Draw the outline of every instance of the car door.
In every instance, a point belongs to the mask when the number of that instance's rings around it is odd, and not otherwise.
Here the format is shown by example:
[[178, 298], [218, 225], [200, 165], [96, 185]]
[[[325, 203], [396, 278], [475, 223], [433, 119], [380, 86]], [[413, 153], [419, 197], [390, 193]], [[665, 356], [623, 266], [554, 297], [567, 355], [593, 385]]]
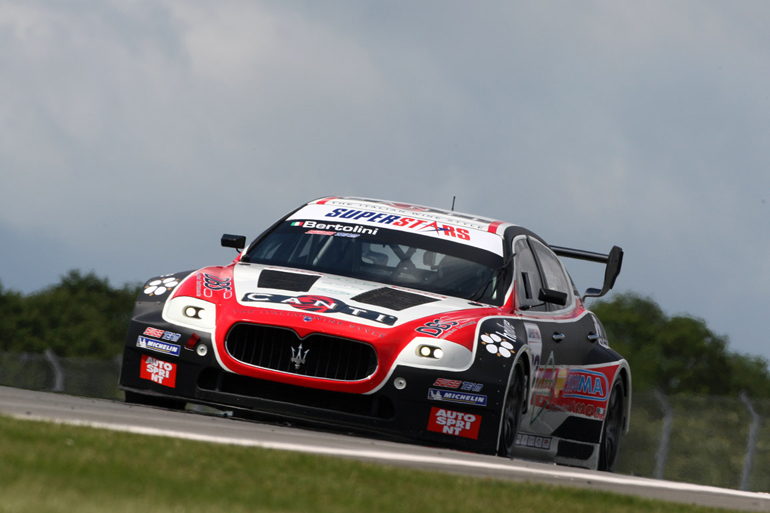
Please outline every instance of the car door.
[[[576, 292], [564, 267], [556, 255], [540, 241], [530, 237], [519, 237], [514, 242], [514, 252], [517, 286], [517, 309], [524, 327], [533, 357], [533, 381], [530, 394], [528, 411], [521, 423], [521, 432], [542, 435], [554, 435], [571, 415], [559, 394], [571, 369], [579, 369], [587, 363], [596, 340], [591, 334], [597, 334], [592, 315], [578, 311]], [[565, 305], [546, 303], [538, 299], [540, 287], [564, 293], [568, 297]]]

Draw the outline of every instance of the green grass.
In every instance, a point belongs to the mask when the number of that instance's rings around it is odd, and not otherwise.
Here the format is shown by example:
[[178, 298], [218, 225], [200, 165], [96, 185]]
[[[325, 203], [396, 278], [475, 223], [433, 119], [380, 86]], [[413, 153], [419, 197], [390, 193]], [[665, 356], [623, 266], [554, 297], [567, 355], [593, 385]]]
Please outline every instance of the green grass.
[[0, 417], [0, 512], [166, 512], [395, 512], [488, 513], [498, 511], [521, 512], [564, 511], [663, 512], [722, 511], [654, 501], [588, 490], [458, 476], [383, 466], [334, 458], [279, 451], [202, 443]]

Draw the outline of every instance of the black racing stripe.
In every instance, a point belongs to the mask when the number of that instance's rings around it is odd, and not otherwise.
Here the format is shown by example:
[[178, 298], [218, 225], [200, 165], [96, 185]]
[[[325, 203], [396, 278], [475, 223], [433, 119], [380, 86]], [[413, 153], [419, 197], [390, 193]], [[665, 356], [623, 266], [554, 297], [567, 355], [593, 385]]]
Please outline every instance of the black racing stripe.
[[416, 294], [387, 287], [372, 290], [361, 294], [351, 299], [363, 303], [399, 311], [409, 308], [437, 301], [437, 299], [418, 294]]
[[294, 273], [271, 270], [263, 270], [260, 274], [258, 282], [258, 287], [302, 292], [307, 292], [320, 277], [319, 275], [314, 275]]

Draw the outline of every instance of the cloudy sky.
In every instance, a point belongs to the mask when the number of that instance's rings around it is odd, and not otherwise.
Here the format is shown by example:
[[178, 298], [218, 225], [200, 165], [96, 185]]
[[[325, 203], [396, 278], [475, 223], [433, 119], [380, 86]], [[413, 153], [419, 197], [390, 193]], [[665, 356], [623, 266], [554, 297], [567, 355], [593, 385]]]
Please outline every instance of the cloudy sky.
[[[770, 344], [764, 339], [770, 279], [770, 2], [604, 1], [600, 2], [432, 1], [77, 0], [0, 0], [0, 284], [28, 294], [56, 282], [70, 269], [92, 271], [116, 284], [141, 282], [154, 275], [228, 262], [236, 253], [218, 246], [222, 232], [257, 235], [277, 218], [305, 201], [328, 195], [367, 196], [448, 208], [456, 195], [456, 209], [522, 224], [554, 244], [604, 252], [619, 244], [627, 253], [616, 290], [638, 292], [656, 299], [668, 313], [702, 317], [715, 332], [729, 336], [732, 350], [770, 357]], [[599, 284], [601, 274], [581, 267], [572, 270], [580, 290]]]

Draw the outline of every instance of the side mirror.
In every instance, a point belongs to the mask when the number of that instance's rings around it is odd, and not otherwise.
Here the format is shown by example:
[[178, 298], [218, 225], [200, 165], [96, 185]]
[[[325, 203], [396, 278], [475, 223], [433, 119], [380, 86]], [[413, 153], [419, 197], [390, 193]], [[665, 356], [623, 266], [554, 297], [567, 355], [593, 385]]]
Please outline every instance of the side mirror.
[[246, 245], [246, 237], [238, 235], [224, 234], [221, 239], [221, 246], [234, 248], [240, 252]]
[[549, 303], [564, 306], [567, 304], [568, 298], [568, 294], [563, 292], [545, 288], [540, 288], [538, 299], [545, 303]]

